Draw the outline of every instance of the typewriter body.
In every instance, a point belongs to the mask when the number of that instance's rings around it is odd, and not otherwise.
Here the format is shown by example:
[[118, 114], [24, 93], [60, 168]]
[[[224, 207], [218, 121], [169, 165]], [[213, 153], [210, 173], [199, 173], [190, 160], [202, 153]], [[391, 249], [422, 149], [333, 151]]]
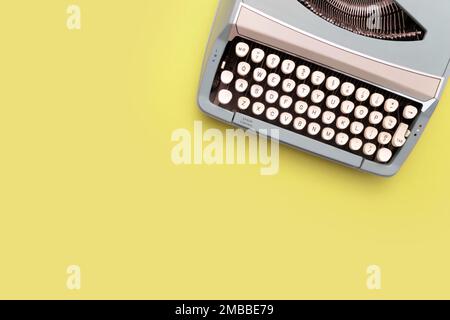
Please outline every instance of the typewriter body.
[[208, 44], [202, 71], [198, 102], [201, 109], [210, 116], [239, 127], [267, 132], [277, 128], [280, 141], [291, 146], [363, 171], [383, 176], [391, 176], [397, 173], [416, 144], [436, 108], [450, 72], [450, 25], [447, 21], [450, 10], [450, 0], [423, 1], [417, 0], [221, 0]]

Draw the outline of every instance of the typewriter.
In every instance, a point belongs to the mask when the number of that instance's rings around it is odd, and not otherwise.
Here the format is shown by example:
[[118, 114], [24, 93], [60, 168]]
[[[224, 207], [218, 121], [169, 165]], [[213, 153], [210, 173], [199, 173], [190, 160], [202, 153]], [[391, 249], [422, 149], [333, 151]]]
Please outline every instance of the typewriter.
[[360, 170], [382, 176], [392, 176], [397, 173], [418, 141], [437, 106], [450, 72], [450, 24], [447, 20], [450, 12], [450, 0], [222, 0], [219, 5], [203, 65], [198, 100], [201, 110], [212, 117], [235, 126], [260, 132], [270, 132], [276, 128], [280, 142]]

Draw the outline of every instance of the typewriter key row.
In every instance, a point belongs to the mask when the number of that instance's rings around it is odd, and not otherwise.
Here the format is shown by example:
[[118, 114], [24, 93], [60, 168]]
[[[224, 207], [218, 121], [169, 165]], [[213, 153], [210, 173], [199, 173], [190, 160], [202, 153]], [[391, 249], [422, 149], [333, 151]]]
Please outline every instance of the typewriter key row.
[[389, 162], [398, 150], [405, 145], [412, 125], [419, 113], [421, 105], [383, 89], [302, 59], [246, 40], [236, 39], [229, 44], [222, 60], [222, 68], [218, 70], [211, 94], [211, 101], [230, 110], [243, 113], [256, 118], [364, 157], [369, 160], [385, 163]]

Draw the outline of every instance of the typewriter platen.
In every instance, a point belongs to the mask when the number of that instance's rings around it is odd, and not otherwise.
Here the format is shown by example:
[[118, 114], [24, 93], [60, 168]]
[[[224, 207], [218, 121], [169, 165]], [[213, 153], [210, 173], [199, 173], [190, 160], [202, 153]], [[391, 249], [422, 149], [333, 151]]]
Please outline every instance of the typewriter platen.
[[364, 171], [384, 176], [396, 174], [417, 142], [435, 109], [450, 71], [450, 41], [448, 37], [450, 26], [445, 20], [450, 8], [450, 2], [443, 0], [430, 1], [410, 0], [250, 0], [234, 1], [221, 0], [209, 42], [203, 67], [199, 96], [199, 105], [204, 112], [220, 120], [242, 127], [257, 130], [278, 128], [280, 141], [297, 148]]

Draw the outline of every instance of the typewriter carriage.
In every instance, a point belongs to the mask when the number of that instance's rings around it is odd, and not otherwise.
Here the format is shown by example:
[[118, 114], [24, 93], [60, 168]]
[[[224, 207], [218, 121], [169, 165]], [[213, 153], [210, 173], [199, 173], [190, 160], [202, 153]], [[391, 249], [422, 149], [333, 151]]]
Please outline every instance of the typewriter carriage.
[[383, 40], [396, 41], [420, 41], [424, 39], [426, 32], [423, 26], [413, 17], [395, 0], [297, 0], [303, 5], [317, 15], [330, 23], [359, 35]]

